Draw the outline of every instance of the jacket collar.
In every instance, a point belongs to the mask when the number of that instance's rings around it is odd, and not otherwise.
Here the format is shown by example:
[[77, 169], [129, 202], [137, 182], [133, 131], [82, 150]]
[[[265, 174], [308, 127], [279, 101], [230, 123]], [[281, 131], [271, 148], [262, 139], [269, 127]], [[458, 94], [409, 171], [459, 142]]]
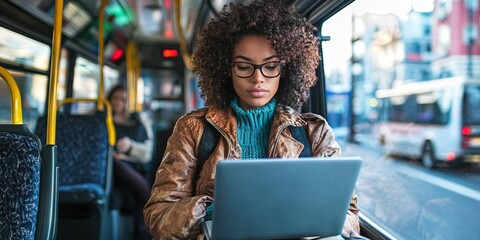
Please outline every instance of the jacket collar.
[[[293, 157], [299, 155], [303, 146], [290, 135], [285, 133], [284, 129], [289, 126], [303, 126], [307, 124], [301, 117], [299, 113], [290, 107], [279, 104], [278, 103], [275, 110], [275, 114], [270, 133], [269, 148], [269, 157], [276, 157], [277, 153], [274, 153], [277, 145], [286, 146], [290, 149]], [[230, 107], [226, 108], [210, 107], [205, 115], [205, 119], [214, 125], [221, 133], [231, 145], [230, 146], [233, 151], [234, 155], [240, 154], [240, 147], [237, 138], [237, 124], [236, 117], [233, 111]]]
[[217, 128], [225, 133], [228, 138], [233, 142], [236, 142], [237, 126], [236, 116], [233, 111], [230, 107], [224, 108], [214, 107], [209, 108], [205, 116], [206, 120], [213, 124]]
[[[206, 120], [212, 123], [217, 127], [224, 131], [227, 135], [231, 135], [236, 136], [237, 126], [236, 116], [233, 111], [230, 107], [227, 108], [211, 107], [207, 111], [205, 116]], [[277, 104], [275, 111], [275, 115], [272, 126], [272, 129], [277, 129], [281, 126], [303, 126], [307, 124], [301, 117], [299, 113], [290, 107], [281, 104]]]
[[275, 110], [276, 112], [274, 122], [274, 126], [271, 128], [275, 129], [282, 125], [289, 126], [303, 126], [307, 124], [301, 117], [299, 113], [292, 108], [288, 106], [277, 104], [277, 106]]

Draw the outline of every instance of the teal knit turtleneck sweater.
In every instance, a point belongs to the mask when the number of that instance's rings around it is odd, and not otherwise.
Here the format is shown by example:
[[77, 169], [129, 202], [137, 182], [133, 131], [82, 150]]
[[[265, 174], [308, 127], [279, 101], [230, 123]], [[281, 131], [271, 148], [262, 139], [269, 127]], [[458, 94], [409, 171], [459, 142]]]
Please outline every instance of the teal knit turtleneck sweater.
[[242, 109], [238, 104], [238, 98], [233, 99], [230, 104], [237, 117], [237, 136], [242, 152], [242, 159], [264, 158], [268, 156], [268, 143], [270, 130], [273, 120], [276, 101], [273, 97], [266, 105], [254, 109], [246, 110]]

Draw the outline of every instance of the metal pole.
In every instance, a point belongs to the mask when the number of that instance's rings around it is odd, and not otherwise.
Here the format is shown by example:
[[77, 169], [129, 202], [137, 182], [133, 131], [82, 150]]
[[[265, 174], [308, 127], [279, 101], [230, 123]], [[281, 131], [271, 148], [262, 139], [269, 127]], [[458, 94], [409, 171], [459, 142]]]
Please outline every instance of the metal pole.
[[467, 45], [468, 43], [467, 50], [468, 59], [467, 68], [467, 75], [470, 80], [473, 76], [473, 38], [472, 34], [473, 18], [473, 8], [472, 6], [468, 6], [468, 31], [468, 40]]
[[352, 34], [351, 45], [352, 49], [351, 66], [351, 86], [349, 100], [349, 129], [348, 127], [349, 132], [347, 140], [348, 142], [353, 143], [355, 142], [355, 128], [354, 130], [355, 122], [355, 113], [354, 109], [355, 91], [356, 78], [356, 74], [353, 69], [356, 63], [356, 57], [353, 48], [355, 41], [357, 40], [355, 34], [355, 17], [352, 12], [352, 17], [351, 21], [352, 27]]
[[[351, 89], [349, 99], [350, 106], [349, 111], [349, 116], [350, 114], [349, 121], [349, 127], [348, 142], [352, 143], [356, 142], [355, 139], [355, 128], [354, 130], [355, 122], [355, 115], [354, 106], [356, 77], [352, 72], [351, 77]], [[355, 62], [353, 55], [352, 57], [352, 67]]]

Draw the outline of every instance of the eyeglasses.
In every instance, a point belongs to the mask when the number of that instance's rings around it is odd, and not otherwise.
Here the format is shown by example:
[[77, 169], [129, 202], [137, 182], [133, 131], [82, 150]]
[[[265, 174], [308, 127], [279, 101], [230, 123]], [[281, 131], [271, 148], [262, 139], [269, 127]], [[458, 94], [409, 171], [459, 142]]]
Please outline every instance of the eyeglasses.
[[256, 69], [260, 69], [260, 71], [262, 75], [268, 78], [274, 78], [280, 75], [282, 67], [283, 67], [284, 63], [283, 61], [273, 61], [271, 62], [267, 62], [259, 65], [253, 64], [249, 62], [234, 62], [230, 65], [233, 67], [233, 71], [236, 76], [242, 78], [247, 78], [251, 77], [254, 73]]

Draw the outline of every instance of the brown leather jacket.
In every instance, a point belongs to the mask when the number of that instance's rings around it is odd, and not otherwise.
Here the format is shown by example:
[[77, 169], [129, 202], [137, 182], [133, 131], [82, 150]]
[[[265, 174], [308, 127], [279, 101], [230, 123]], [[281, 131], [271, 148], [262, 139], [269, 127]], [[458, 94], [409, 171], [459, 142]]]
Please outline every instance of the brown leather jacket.
[[[170, 138], [169, 138], [163, 160], [156, 174], [156, 179], [152, 189], [152, 194], [144, 209], [144, 218], [147, 226], [155, 239], [203, 239], [200, 221], [205, 214], [205, 204], [212, 201], [215, 175], [215, 164], [222, 159], [241, 159], [241, 149], [237, 139], [237, 125], [235, 115], [231, 109], [205, 108], [188, 113], [179, 119]], [[269, 139], [268, 158], [279, 158], [298, 157], [303, 149], [303, 145], [292, 137], [287, 127], [291, 125], [305, 127], [312, 146], [312, 152], [314, 156], [339, 156], [340, 148], [335, 139], [332, 131], [323, 117], [311, 113], [301, 114], [286, 106], [277, 105]], [[204, 128], [204, 119], [213, 124], [221, 133], [221, 137], [216, 148], [204, 165], [195, 186], [193, 186], [195, 172], [197, 164], [199, 144]], [[359, 232], [357, 200], [355, 194], [351, 201], [343, 233], [352, 234], [352, 230]]]

